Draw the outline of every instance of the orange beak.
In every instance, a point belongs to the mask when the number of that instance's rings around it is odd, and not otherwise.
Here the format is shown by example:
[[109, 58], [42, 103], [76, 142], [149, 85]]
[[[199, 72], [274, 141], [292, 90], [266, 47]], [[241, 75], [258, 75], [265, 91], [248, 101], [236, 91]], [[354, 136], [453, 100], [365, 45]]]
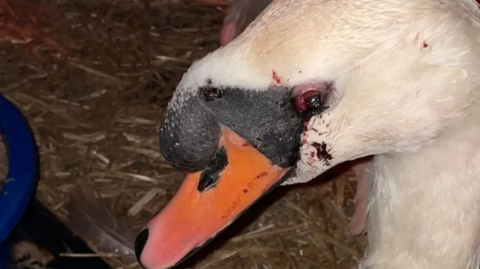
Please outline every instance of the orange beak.
[[138, 235], [135, 248], [138, 260], [146, 269], [163, 269], [170, 268], [181, 262], [200, 248], [239, 217], [242, 213], [267, 192], [277, 186], [288, 169], [282, 168], [272, 163], [262, 154], [242, 138], [229, 129], [225, 128], [220, 141], [220, 148], [213, 162], [204, 170], [188, 175], [175, 196], [165, 208], [147, 224], [147, 228]]

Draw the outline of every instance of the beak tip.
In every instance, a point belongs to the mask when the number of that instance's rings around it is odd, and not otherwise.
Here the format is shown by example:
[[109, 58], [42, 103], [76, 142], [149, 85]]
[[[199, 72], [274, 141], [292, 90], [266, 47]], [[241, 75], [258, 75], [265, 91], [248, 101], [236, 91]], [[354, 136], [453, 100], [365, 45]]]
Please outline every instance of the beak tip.
[[149, 232], [148, 228], [145, 228], [138, 234], [135, 240], [135, 247], [134, 245], [135, 255], [138, 262], [142, 267], [143, 268], [147, 268], [142, 264], [141, 259], [142, 253], [145, 246], [147, 242], [149, 236]]

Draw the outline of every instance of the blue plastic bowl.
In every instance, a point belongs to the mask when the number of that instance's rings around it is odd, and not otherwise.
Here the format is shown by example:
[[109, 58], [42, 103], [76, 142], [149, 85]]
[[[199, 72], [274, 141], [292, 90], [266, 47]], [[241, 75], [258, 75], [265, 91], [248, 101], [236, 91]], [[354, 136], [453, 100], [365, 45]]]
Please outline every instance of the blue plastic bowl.
[[12, 247], [9, 236], [23, 215], [30, 201], [33, 196], [37, 180], [37, 151], [33, 136], [27, 122], [19, 111], [13, 104], [0, 94], [0, 131], [3, 137], [3, 142], [7, 151], [8, 164], [9, 164], [6, 181], [0, 191], [0, 269], [6, 268], [7, 264], [11, 264], [10, 251]]

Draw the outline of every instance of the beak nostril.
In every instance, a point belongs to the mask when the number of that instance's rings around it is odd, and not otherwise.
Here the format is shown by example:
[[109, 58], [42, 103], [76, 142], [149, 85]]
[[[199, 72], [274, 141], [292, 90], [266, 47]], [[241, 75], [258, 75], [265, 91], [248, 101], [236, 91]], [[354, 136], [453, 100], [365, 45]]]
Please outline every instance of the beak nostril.
[[135, 240], [135, 252], [136, 258], [139, 264], [144, 268], [145, 268], [141, 262], [141, 256], [144, 248], [147, 242], [149, 236], [149, 232], [148, 228], [144, 229], [137, 235], [137, 236]]

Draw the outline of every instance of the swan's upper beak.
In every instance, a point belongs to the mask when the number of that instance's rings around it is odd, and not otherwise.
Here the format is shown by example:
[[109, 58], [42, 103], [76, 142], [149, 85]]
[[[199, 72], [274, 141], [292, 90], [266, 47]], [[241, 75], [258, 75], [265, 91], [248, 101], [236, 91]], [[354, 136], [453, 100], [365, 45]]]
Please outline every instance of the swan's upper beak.
[[136, 239], [136, 254], [141, 264], [147, 269], [161, 269], [170, 268], [187, 258], [230, 224], [262, 196], [280, 184], [286, 178], [297, 159], [299, 140], [302, 127], [301, 121], [290, 104], [290, 91], [285, 88], [272, 88], [256, 91], [241, 89], [213, 89], [222, 92], [221, 98], [211, 98], [205, 95], [205, 89], [194, 90], [193, 95], [179, 101], [179, 96], [174, 97], [166, 113], [161, 133], [161, 150], [164, 156], [173, 166], [190, 172], [175, 196], [165, 208], [149, 222]]
[[189, 174], [175, 196], [161, 213], [152, 219], [136, 241], [136, 252], [142, 254], [139, 258], [144, 267], [151, 269], [169, 268], [187, 258], [235, 220], [240, 215], [264, 194], [278, 185], [287, 169], [274, 164], [247, 142], [229, 129], [225, 129], [222, 135], [219, 149], [213, 161], [205, 170]]

